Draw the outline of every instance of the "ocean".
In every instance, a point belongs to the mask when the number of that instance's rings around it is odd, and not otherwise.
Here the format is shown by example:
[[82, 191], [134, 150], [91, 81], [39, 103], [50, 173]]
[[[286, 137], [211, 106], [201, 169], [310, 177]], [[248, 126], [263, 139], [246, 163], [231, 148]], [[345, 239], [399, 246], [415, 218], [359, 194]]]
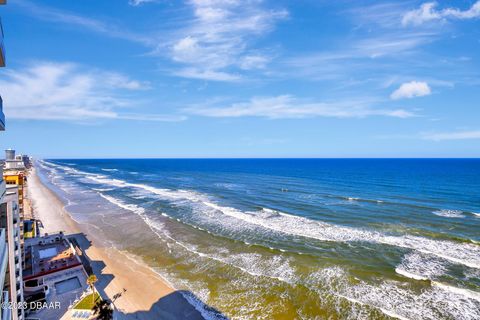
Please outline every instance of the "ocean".
[[186, 291], [186, 298], [209, 319], [389, 319], [480, 319], [480, 159], [117, 159], [75, 160], [37, 160], [36, 165], [40, 178], [62, 199], [74, 219], [88, 228], [107, 245], [114, 247], [147, 264], [177, 289]]

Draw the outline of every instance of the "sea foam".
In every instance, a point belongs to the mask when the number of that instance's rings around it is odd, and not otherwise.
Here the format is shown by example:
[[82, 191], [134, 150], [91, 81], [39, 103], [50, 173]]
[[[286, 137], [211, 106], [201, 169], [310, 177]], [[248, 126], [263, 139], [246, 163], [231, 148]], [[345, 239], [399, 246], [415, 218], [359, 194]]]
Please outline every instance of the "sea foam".
[[[214, 202], [206, 195], [191, 190], [175, 190], [155, 187], [144, 184], [130, 183], [122, 180], [103, 177], [86, 173], [86, 177], [91, 180], [100, 183], [118, 187], [125, 187], [142, 189], [158, 196], [166, 200], [181, 201], [183, 205], [194, 203], [211, 209], [216, 212], [253, 225], [277, 232], [302, 237], [310, 238], [322, 241], [343, 242], [370, 242], [417, 250], [425, 254], [435, 255], [451, 262], [465, 265], [474, 268], [480, 268], [480, 246], [472, 243], [460, 243], [444, 240], [435, 240], [423, 237], [406, 234], [402, 235], [387, 234], [382, 232], [365, 229], [336, 225], [265, 208], [259, 211], [242, 211], [235, 208], [220, 205]], [[234, 221], [231, 226], [236, 226]]]
[[395, 272], [404, 276], [417, 280], [433, 280], [446, 273], [445, 261], [429, 255], [425, 255], [421, 253], [417, 252], [412, 252], [405, 255], [400, 265], [396, 267]]
[[442, 210], [433, 211], [433, 215], [434, 214], [438, 216], [450, 218], [464, 218], [465, 216], [462, 211], [458, 210], [440, 209]]
[[126, 210], [131, 211], [138, 214], [142, 214], [145, 213], [145, 209], [136, 205], [132, 204], [128, 204], [119, 199], [106, 195], [105, 195], [100, 192], [99, 193], [100, 196], [113, 204]]

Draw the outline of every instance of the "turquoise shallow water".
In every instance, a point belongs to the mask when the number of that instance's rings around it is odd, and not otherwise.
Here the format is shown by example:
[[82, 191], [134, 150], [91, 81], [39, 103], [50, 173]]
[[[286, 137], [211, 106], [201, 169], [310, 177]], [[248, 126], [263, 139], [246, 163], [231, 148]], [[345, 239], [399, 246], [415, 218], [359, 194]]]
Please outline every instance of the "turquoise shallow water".
[[[196, 295], [189, 299], [201, 309], [205, 303], [218, 309], [223, 315], [237, 319], [363, 319], [480, 319], [480, 160], [474, 159], [303, 159], [182, 160], [136, 159], [123, 160], [103, 159], [99, 160], [49, 160], [37, 162], [40, 175], [68, 204], [67, 208], [76, 220], [93, 228], [109, 243], [142, 259], [179, 289], [189, 290]], [[211, 310], [203, 309], [204, 316], [212, 318], [222, 317]]]

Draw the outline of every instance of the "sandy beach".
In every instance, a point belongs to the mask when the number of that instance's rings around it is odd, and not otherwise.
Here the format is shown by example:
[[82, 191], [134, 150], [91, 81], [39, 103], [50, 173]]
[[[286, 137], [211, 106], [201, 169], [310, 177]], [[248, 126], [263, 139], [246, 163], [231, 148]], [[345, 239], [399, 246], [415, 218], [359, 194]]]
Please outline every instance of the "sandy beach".
[[83, 230], [82, 226], [72, 219], [66, 211], [62, 202], [54, 193], [43, 184], [36, 173], [35, 169], [31, 170], [28, 182], [28, 196], [32, 202], [35, 217], [43, 223], [42, 233], [54, 233], [62, 230], [67, 234], [77, 234], [82, 239], [77, 239], [91, 260], [94, 271], [98, 279], [97, 288], [104, 297], [112, 300], [115, 294], [122, 293], [121, 297], [115, 300], [115, 319], [202, 319], [200, 313], [187, 302], [179, 292], [174, 290], [171, 286], [150, 268], [128, 257], [119, 251], [111, 248], [107, 248], [96, 242]]

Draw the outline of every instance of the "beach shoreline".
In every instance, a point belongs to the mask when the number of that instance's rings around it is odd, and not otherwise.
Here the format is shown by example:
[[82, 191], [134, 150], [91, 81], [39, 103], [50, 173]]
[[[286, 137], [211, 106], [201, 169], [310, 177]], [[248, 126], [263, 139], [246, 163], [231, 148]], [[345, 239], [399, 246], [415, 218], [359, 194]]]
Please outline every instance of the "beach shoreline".
[[[169, 283], [149, 267], [114, 248], [104, 246], [85, 231], [81, 224], [75, 221], [70, 215], [58, 195], [42, 182], [34, 167], [28, 177], [29, 192], [28, 197], [32, 203], [35, 218], [41, 221], [42, 227], [41, 232], [50, 234], [62, 231], [67, 235], [73, 235], [82, 237], [84, 241], [80, 241], [80, 245], [92, 262], [93, 268], [98, 280], [96, 285], [103, 296], [114, 301], [115, 319], [150, 319], [154, 318], [171, 319], [203, 319], [199, 312]], [[114, 295], [122, 294], [115, 300]]]

